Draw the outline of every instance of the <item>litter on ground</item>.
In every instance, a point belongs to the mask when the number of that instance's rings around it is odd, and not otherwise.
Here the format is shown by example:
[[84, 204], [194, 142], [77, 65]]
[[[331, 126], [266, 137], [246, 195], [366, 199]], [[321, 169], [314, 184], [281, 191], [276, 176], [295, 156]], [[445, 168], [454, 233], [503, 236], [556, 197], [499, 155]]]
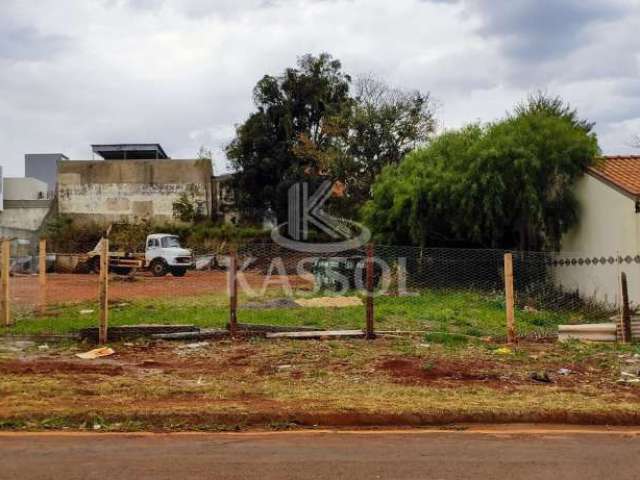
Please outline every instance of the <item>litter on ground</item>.
[[495, 354], [502, 355], [510, 355], [513, 353], [511, 349], [506, 347], [502, 347], [495, 350], [494, 351]]
[[83, 359], [94, 359], [112, 355], [116, 352], [112, 348], [106, 347], [99, 347], [101, 348], [94, 349], [87, 352], [81, 353], [76, 354], [77, 357]]

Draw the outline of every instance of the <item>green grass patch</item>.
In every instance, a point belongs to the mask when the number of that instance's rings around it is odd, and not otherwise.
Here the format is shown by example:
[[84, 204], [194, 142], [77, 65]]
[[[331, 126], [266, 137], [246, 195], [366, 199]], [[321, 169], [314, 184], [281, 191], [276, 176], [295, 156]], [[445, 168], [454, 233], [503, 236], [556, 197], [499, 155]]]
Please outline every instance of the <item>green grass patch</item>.
[[460, 347], [466, 346], [470, 342], [470, 338], [466, 336], [460, 334], [439, 332], [434, 332], [425, 334], [424, 339], [426, 342], [441, 344], [447, 347], [455, 348]]
[[[375, 313], [376, 329], [383, 331], [403, 330], [444, 332], [452, 335], [440, 338], [439, 343], [462, 342], [459, 338], [490, 336], [500, 338], [505, 336], [505, 318], [504, 303], [501, 296], [472, 291], [446, 291], [426, 290], [417, 295], [400, 297], [382, 296], [375, 298]], [[191, 324], [204, 328], [224, 328], [229, 318], [228, 300], [224, 294], [181, 297], [125, 301], [114, 304], [110, 310], [109, 324], [113, 326], [137, 324]], [[270, 301], [284, 295], [277, 291], [270, 291], [266, 297], [257, 299], [240, 296], [239, 302], [238, 321], [244, 323], [311, 326], [321, 329], [357, 329], [365, 327], [365, 305], [345, 308], [328, 307], [320, 308], [285, 307], [267, 308]], [[15, 326], [0, 328], [0, 334], [61, 334], [98, 324], [98, 310], [97, 301], [81, 304], [51, 305], [45, 315], [38, 315], [32, 312], [18, 312]], [[520, 334], [535, 332], [548, 333], [555, 332], [558, 324], [575, 323], [584, 320], [579, 314], [555, 311], [529, 311], [517, 310], [516, 315], [517, 329]], [[243, 308], [244, 303], [251, 303], [254, 308]], [[260, 307], [259, 303], [265, 303], [264, 308]]]

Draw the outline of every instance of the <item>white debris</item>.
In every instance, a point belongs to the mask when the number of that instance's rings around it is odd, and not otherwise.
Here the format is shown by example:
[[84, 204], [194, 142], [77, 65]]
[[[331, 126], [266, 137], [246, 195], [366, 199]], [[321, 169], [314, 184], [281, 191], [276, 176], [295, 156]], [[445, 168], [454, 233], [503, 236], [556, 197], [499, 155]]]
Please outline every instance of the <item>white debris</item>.
[[94, 359], [112, 355], [116, 352], [114, 350], [108, 347], [101, 347], [87, 352], [81, 353], [76, 354], [77, 357], [83, 359]]
[[196, 349], [203, 348], [209, 345], [209, 342], [204, 341], [202, 342], [198, 342], [186, 344], [179, 347], [179, 348], [188, 349]]

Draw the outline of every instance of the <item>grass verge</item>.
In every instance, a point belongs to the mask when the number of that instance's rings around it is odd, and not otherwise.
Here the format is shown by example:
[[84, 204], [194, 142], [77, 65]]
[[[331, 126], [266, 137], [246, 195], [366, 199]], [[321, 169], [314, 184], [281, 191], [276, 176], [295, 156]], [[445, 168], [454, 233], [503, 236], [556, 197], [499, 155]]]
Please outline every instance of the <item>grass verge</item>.
[[[505, 333], [505, 317], [503, 299], [498, 295], [492, 295], [469, 291], [461, 292], [423, 291], [419, 295], [403, 297], [383, 296], [375, 298], [376, 328], [380, 330], [430, 330], [474, 337], [491, 336], [501, 338]], [[110, 311], [110, 325], [151, 324], [192, 324], [207, 328], [223, 328], [228, 320], [228, 299], [222, 294], [191, 297], [159, 298], [138, 300], [113, 299]], [[282, 296], [282, 291], [270, 290], [267, 295], [257, 300], [241, 296], [238, 317], [240, 322], [279, 325], [302, 325], [330, 329], [342, 328], [355, 329], [364, 327], [365, 310], [363, 306], [340, 308], [271, 308], [269, 302]], [[50, 305], [45, 314], [17, 310], [16, 325], [9, 327], [0, 327], [0, 334], [60, 334], [99, 324], [97, 302], [79, 304], [66, 304]], [[555, 311], [529, 311], [519, 310], [516, 314], [518, 330], [521, 334], [539, 333], [543, 335], [555, 332], [557, 324], [574, 323], [586, 320], [580, 314]], [[243, 307], [250, 303], [252, 308]]]
[[[616, 383], [620, 362], [633, 358], [634, 347], [583, 345], [528, 344], [509, 351], [493, 343], [431, 342], [435, 337], [418, 336], [414, 338], [340, 341], [226, 341], [195, 346], [162, 342], [115, 343], [116, 356], [94, 361], [81, 361], [73, 354], [87, 347], [72, 344], [41, 350], [36, 344], [17, 353], [9, 349], [0, 354], [0, 429], [85, 429], [109, 431], [164, 430], [231, 430], [252, 427], [281, 429], [299, 426], [418, 426], [476, 422], [530, 422], [629, 425], [640, 425], [640, 388]], [[548, 371], [552, 383], [538, 383], [530, 378], [531, 372]], [[565, 368], [570, 374], [558, 373]]]

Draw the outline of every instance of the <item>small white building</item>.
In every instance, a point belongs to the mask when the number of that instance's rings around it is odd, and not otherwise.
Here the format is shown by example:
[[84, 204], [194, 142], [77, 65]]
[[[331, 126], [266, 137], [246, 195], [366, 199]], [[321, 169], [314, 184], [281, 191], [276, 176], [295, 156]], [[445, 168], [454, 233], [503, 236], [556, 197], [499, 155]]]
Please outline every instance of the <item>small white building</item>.
[[554, 263], [554, 281], [565, 289], [579, 292], [582, 297], [612, 304], [620, 303], [620, 273], [625, 272], [628, 278], [630, 301], [640, 306], [640, 156], [607, 156], [598, 160], [576, 184], [576, 194], [580, 207], [578, 224], [562, 238], [560, 254]]

